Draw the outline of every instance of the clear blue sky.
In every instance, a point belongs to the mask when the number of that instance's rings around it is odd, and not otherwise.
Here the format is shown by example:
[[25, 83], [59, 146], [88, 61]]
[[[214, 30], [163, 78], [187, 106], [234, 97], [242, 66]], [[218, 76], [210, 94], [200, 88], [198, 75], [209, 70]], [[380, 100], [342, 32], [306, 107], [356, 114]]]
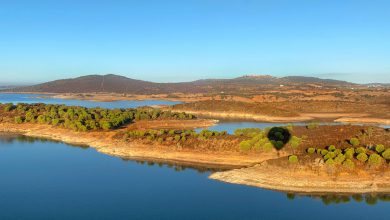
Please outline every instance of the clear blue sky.
[[253, 1], [206, 0], [150, 1], [146, 0], [130, 1], [111, 0], [104, 1], [62, 0], [34, 1], [0, 0], [0, 84], [13, 83], [32, 83], [91, 74], [100, 74], [113, 73], [135, 78], [162, 82], [171, 81], [186, 81], [202, 78], [224, 78], [255, 73], [279, 76], [292, 75], [301, 75], [340, 79], [356, 82], [390, 82], [390, 1], [361, 0], [284, 0]]

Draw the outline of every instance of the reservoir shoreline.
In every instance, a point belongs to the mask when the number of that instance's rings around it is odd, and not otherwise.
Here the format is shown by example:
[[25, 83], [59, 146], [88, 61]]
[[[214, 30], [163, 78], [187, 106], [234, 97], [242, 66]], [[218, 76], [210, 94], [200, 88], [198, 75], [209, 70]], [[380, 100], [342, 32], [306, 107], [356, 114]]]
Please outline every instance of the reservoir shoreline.
[[232, 170], [217, 172], [210, 175], [211, 179], [217, 180], [230, 183], [246, 185], [286, 192], [315, 193], [389, 193], [390, 191], [390, 172], [386, 169], [381, 176], [376, 175], [372, 176], [369, 171], [356, 174], [342, 173], [335, 178], [326, 174], [326, 170], [319, 170], [314, 173], [309, 171], [302, 167], [275, 166], [268, 162], [287, 155], [267, 154], [261, 157], [249, 154], [218, 152], [203, 152], [179, 149], [163, 149], [156, 146], [152, 146], [134, 142], [130, 143], [119, 140], [113, 138], [117, 131], [97, 132], [78, 132], [43, 124], [33, 124], [31, 123], [19, 124], [0, 122], [0, 132], [7, 132], [20, 133], [26, 136], [46, 138], [59, 141], [70, 144], [80, 144], [89, 146], [104, 154], [129, 159], [140, 159], [148, 161], [167, 161], [187, 165], [201, 165], [214, 168], [218, 166]]

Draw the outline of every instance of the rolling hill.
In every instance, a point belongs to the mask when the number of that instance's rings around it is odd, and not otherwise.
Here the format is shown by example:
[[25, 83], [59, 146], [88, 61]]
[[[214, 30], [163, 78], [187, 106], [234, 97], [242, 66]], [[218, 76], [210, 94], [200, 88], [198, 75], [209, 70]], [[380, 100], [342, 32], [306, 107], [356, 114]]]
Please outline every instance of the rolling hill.
[[1, 91], [14, 92], [49, 93], [95, 93], [99, 92], [116, 93], [141, 94], [156, 94], [182, 92], [187, 93], [223, 92], [233, 92], [240, 91], [244, 88], [247, 90], [258, 90], [275, 87], [280, 85], [293, 86], [308, 86], [308, 84], [315, 84], [323, 86], [345, 86], [354, 84], [343, 81], [316, 78], [314, 77], [292, 76], [284, 77], [279, 78], [267, 75], [246, 75], [241, 77], [230, 79], [207, 79], [190, 82], [172, 83], [157, 83], [133, 79], [117, 75], [110, 74], [108, 75], [90, 75], [74, 78], [57, 80], [31, 86], [21, 87], [3, 90]]

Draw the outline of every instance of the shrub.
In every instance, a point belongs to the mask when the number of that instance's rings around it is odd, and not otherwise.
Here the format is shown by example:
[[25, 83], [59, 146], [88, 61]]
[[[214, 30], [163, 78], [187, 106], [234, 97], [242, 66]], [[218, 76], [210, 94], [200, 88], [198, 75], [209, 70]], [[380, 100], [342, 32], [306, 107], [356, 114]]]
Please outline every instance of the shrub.
[[360, 141], [356, 138], [351, 138], [350, 140], [350, 144], [351, 144], [355, 147], [359, 146], [360, 145]]
[[336, 154], [333, 152], [328, 152], [324, 157], [325, 161], [326, 160], [331, 158], [332, 159], [336, 157]]
[[386, 149], [382, 154], [382, 157], [387, 160], [390, 160], [390, 148]]
[[356, 158], [360, 161], [363, 162], [367, 161], [368, 157], [366, 153], [359, 153]]
[[253, 147], [254, 150], [259, 151], [261, 148], [262, 147], [260, 142], [258, 142], [254, 144]]
[[333, 152], [337, 155], [342, 154], [342, 150], [341, 149], [337, 149]]
[[383, 158], [379, 155], [375, 153], [373, 155], [372, 153], [369, 157], [368, 162], [369, 164], [374, 166], [381, 165], [383, 161]]
[[329, 160], [328, 158], [325, 162], [325, 164], [331, 166], [335, 165], [335, 163], [333, 159], [331, 157]]
[[302, 141], [302, 139], [295, 136], [292, 136], [290, 142], [290, 146], [294, 149], [298, 148]]
[[59, 119], [52, 119], [51, 124], [54, 125], [58, 125], [60, 121]]
[[347, 159], [353, 159], [353, 158], [355, 151], [352, 149], [347, 149], [344, 154]]
[[15, 106], [11, 103], [7, 103], [6, 105], [5, 103], [4, 110], [4, 111], [8, 112], [14, 109]]
[[243, 151], [247, 151], [251, 149], [251, 143], [248, 141], [242, 141], [239, 145], [240, 149]]
[[321, 150], [320, 148], [316, 150], [316, 153], [320, 155], [322, 150], [322, 148]]
[[159, 139], [158, 137], [158, 141], [157, 139], [158, 143], [162, 144], [160, 143], [163, 143], [164, 140], [161, 136]]
[[299, 160], [297, 156], [295, 155], [291, 155], [288, 157], [288, 161], [291, 163], [295, 163], [299, 162]]
[[19, 123], [17, 124], [23, 123], [23, 119], [19, 116], [15, 117], [15, 123]]
[[384, 145], [380, 144], [376, 145], [375, 149], [377, 153], [382, 153], [385, 149]]
[[175, 135], [175, 141], [178, 141], [176, 142], [180, 141], [181, 137], [180, 135]]
[[316, 152], [316, 149], [311, 147], [312, 148], [308, 148], [307, 151], [308, 154], [312, 154]]
[[273, 145], [272, 144], [268, 142], [269, 143], [265, 143], [263, 146], [264, 151], [271, 151], [273, 147]]
[[336, 149], [337, 148], [333, 145], [331, 145], [328, 147], [328, 151], [335, 151]]
[[336, 164], [341, 164], [345, 161], [346, 157], [342, 154], [339, 154], [334, 160]]
[[317, 128], [319, 127], [319, 123], [315, 122], [312, 122], [308, 124], [307, 127], [308, 129], [312, 129]]
[[321, 150], [321, 155], [325, 156], [328, 152], [328, 150], [324, 149]]
[[355, 152], [359, 154], [362, 153], [366, 153], [367, 152], [366, 148], [362, 147], [357, 148], [355, 151], [357, 151]]
[[346, 159], [342, 164], [343, 166], [349, 169], [354, 169], [355, 167], [355, 163], [350, 159]]
[[293, 124], [289, 124], [285, 127], [291, 132], [293, 131]]

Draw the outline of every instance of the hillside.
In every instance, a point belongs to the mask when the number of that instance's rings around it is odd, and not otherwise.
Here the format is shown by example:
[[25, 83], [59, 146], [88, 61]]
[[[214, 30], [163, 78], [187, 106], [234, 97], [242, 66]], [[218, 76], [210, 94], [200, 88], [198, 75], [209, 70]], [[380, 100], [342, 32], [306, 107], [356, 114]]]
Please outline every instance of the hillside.
[[308, 84], [315, 84], [323, 86], [330, 86], [351, 85], [353, 84], [343, 81], [323, 79], [311, 77], [293, 76], [279, 78], [267, 75], [246, 75], [241, 77], [230, 79], [211, 79], [199, 80], [191, 82], [173, 83], [157, 83], [132, 79], [117, 75], [110, 74], [108, 75], [91, 75], [68, 79], [62, 79], [31, 86], [8, 89], [2, 91], [14, 92], [59, 93], [92, 93], [96, 92], [117, 93], [140, 94], [153, 94], [172, 93], [179, 92], [183, 93], [226, 92], [242, 92], [243, 89], [247, 91], [252, 90], [258, 90], [270, 88], [281, 85], [300, 86], [308, 86]]

